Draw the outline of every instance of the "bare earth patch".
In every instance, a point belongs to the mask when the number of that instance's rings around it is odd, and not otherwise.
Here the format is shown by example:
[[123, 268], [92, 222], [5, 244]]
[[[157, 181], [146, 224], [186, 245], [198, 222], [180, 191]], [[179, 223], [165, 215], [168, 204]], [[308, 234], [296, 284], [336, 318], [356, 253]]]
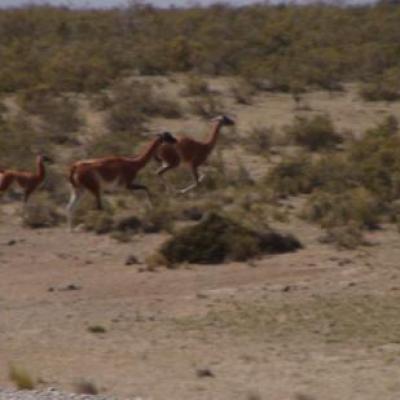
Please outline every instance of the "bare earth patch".
[[[400, 346], [398, 261], [400, 252], [397, 233], [387, 228], [370, 236], [373, 246], [350, 252], [339, 252], [331, 247], [315, 243], [316, 230], [301, 225], [293, 226], [297, 235], [302, 235], [306, 248], [296, 253], [267, 257], [248, 264], [235, 263], [216, 266], [194, 266], [173, 270], [161, 269], [156, 272], [140, 272], [140, 266], [125, 266], [124, 261], [132, 253], [142, 260], [165, 239], [165, 235], [142, 235], [132, 243], [120, 244], [108, 237], [82, 233], [70, 234], [63, 229], [26, 230], [8, 222], [0, 227], [0, 306], [2, 310], [0, 333], [0, 385], [9, 388], [8, 365], [12, 363], [28, 370], [42, 389], [50, 386], [70, 391], [83, 379], [93, 382], [101, 392], [125, 398], [140, 396], [145, 399], [249, 399], [257, 395], [262, 399], [295, 399], [305, 395], [318, 399], [396, 399], [400, 389], [398, 381]], [[91, 331], [90, 326], [103, 326], [104, 332]]]

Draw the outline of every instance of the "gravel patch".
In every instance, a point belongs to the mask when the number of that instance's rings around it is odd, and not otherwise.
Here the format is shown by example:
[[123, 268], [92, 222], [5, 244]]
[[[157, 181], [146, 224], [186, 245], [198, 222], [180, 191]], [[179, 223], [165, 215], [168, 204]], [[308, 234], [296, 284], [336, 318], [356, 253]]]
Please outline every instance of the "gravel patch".
[[[115, 397], [111, 396], [96, 395], [78, 394], [62, 392], [54, 388], [50, 388], [42, 391], [40, 390], [29, 390], [18, 391], [12, 390], [0, 389], [0, 400], [117, 400]], [[145, 400], [139, 397], [135, 397], [128, 400]]]

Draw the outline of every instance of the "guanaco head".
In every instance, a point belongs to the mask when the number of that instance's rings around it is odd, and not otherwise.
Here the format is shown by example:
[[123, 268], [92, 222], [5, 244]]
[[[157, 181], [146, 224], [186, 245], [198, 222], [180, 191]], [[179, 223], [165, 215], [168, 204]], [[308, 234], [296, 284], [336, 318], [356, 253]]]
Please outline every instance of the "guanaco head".
[[52, 158], [47, 156], [47, 155], [40, 154], [37, 156], [37, 160], [43, 162], [53, 163], [55, 161]]
[[166, 131], [159, 134], [157, 135], [161, 138], [162, 142], [169, 143], [169, 144], [173, 144], [177, 142], [177, 140], [170, 132]]
[[217, 122], [222, 126], [231, 126], [235, 125], [235, 121], [232, 119], [224, 115], [222, 115], [217, 117], [216, 117], [212, 119], [213, 122]]

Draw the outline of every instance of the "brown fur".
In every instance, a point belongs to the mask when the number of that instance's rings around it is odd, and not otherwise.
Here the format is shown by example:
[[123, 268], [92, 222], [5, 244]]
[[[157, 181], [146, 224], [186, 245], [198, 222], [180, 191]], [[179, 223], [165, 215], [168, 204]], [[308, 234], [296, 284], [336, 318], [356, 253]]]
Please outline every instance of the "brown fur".
[[221, 115], [213, 120], [213, 126], [209, 137], [204, 141], [199, 141], [185, 136], [178, 138], [175, 144], [166, 143], [160, 146], [155, 158], [163, 163], [162, 167], [156, 172], [160, 177], [169, 170], [177, 167], [182, 163], [186, 164], [191, 170], [194, 180], [194, 185], [191, 185], [180, 192], [184, 193], [193, 188], [199, 184], [200, 180], [198, 169], [207, 159], [216, 144], [220, 130], [224, 126], [234, 125], [234, 121], [229, 118]]
[[44, 165], [45, 156], [37, 156], [36, 163], [36, 171], [34, 172], [25, 171], [7, 170], [0, 170], [0, 192], [5, 192], [10, 189], [13, 184], [18, 186], [22, 189], [24, 194], [23, 199], [25, 204], [28, 201], [31, 195], [39, 186], [43, 182], [45, 178], [46, 173]]
[[71, 227], [72, 221], [72, 211], [83, 191], [88, 191], [95, 197], [98, 210], [102, 208], [101, 190], [103, 183], [112, 182], [118, 186], [131, 190], [144, 190], [149, 195], [148, 187], [135, 183], [134, 181], [138, 173], [148, 162], [153, 156], [158, 147], [164, 142], [174, 143], [177, 140], [167, 132], [159, 135], [151, 141], [149, 145], [136, 157], [121, 157], [115, 156], [78, 161], [71, 165], [69, 172], [69, 180], [72, 186], [73, 191], [68, 209]]

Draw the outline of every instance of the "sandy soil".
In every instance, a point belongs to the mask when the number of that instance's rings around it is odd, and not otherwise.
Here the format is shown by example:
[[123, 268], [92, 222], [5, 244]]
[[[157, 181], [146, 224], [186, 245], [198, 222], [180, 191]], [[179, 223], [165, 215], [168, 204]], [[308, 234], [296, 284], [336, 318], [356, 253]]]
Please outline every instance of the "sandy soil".
[[[0, 386], [13, 387], [8, 378], [8, 364], [23, 366], [40, 383], [39, 387], [53, 386], [72, 391], [81, 379], [93, 381], [101, 391], [125, 398], [141, 396], [145, 399], [296, 399], [304, 398], [327, 399], [397, 399], [400, 392], [398, 377], [400, 369], [400, 336], [398, 328], [399, 273], [400, 245], [397, 232], [387, 228], [370, 236], [371, 246], [350, 252], [338, 252], [332, 247], [318, 244], [319, 230], [297, 224], [292, 226], [298, 235], [303, 232], [302, 239], [306, 247], [297, 253], [263, 258], [249, 264], [228, 264], [220, 266], [193, 266], [176, 270], [161, 269], [156, 272], [140, 272], [142, 265], [125, 266], [127, 255], [135, 254], [141, 261], [164, 239], [165, 235], [145, 235], [128, 244], [121, 244], [108, 237], [84, 233], [71, 234], [62, 229], [28, 230], [10, 222], [0, 227], [0, 305], [2, 311], [0, 330]], [[87, 329], [97, 325], [104, 326], [106, 333], [92, 333]], [[203, 369], [211, 371], [212, 377], [201, 377]]]

